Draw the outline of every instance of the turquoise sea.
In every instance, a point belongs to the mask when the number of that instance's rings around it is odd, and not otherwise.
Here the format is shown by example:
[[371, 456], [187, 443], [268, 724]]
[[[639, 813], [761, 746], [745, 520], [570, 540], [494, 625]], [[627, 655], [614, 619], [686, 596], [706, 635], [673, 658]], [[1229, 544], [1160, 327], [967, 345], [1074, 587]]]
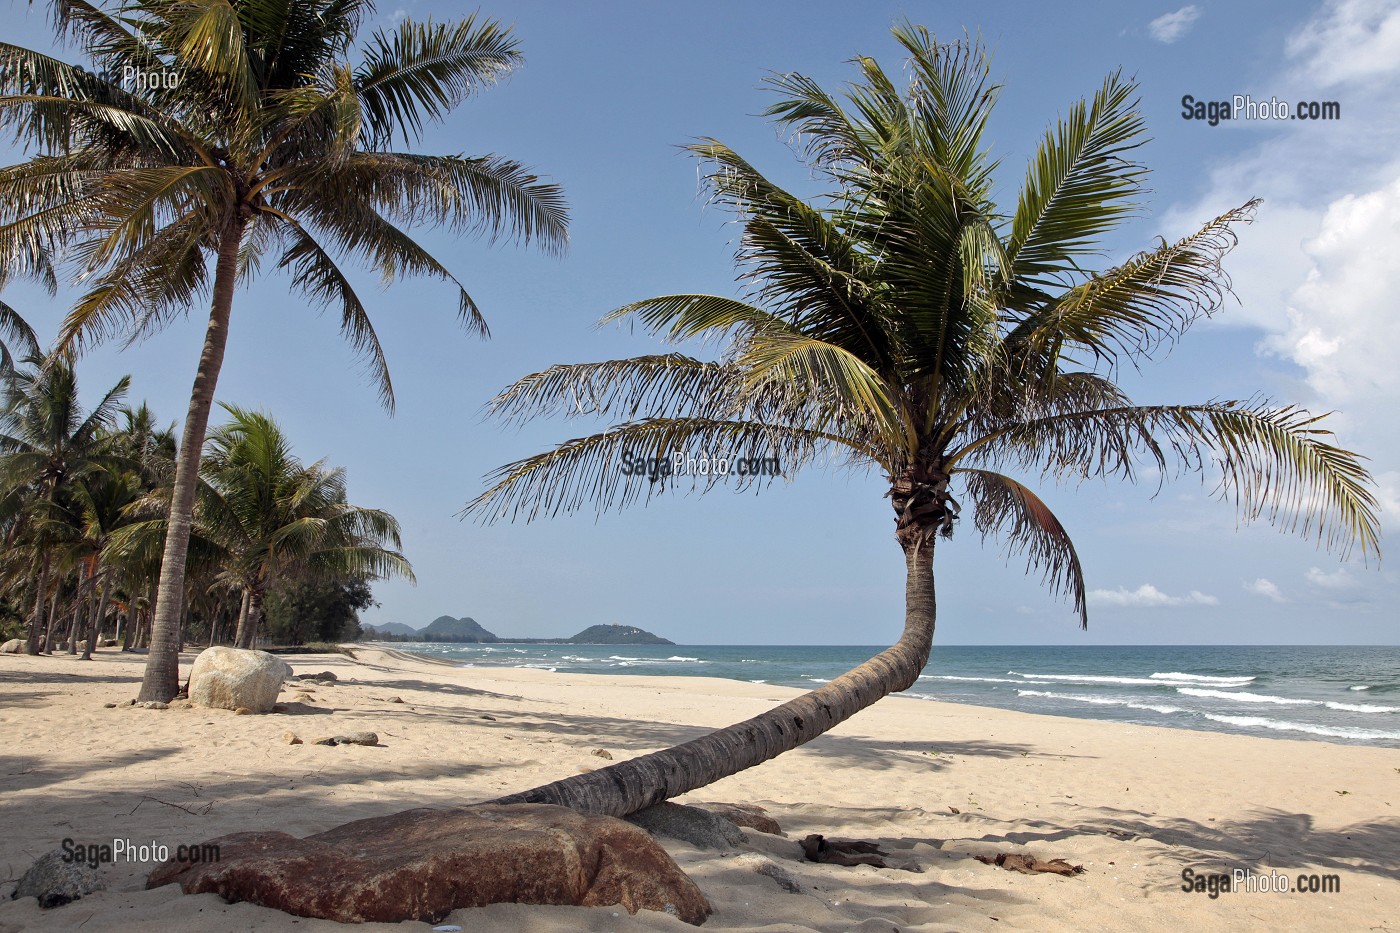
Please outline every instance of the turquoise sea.
[[[991, 647], [935, 646], [929, 666], [908, 696], [1030, 712], [1200, 730], [1400, 748], [1400, 647], [1236, 646]], [[582, 674], [706, 676], [808, 688], [837, 676], [882, 649], [868, 646], [621, 646], [395, 643], [394, 647], [471, 666], [518, 666]]]

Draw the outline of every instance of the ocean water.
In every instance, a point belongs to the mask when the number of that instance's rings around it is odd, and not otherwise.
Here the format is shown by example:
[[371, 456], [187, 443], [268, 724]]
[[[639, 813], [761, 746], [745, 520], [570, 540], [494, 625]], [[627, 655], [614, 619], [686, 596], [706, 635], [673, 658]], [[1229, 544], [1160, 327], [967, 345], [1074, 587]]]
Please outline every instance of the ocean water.
[[[1152, 646], [1092, 646], [976, 647], [935, 645], [929, 665], [907, 696], [1038, 713], [1210, 731], [1400, 748], [1400, 647], [1248, 646], [1214, 647]], [[515, 666], [579, 673], [704, 676], [807, 688], [830, 680], [881, 650], [879, 646], [621, 646], [395, 643], [394, 647], [471, 666]]]

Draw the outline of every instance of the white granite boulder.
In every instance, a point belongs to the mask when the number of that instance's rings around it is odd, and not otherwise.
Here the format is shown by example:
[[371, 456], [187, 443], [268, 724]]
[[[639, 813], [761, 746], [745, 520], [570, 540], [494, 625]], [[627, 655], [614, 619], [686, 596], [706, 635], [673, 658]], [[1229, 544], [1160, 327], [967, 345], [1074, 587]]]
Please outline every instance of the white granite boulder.
[[26, 644], [23, 640], [16, 638], [8, 641], [0, 646], [0, 653], [7, 653], [18, 654], [25, 653], [26, 648]]
[[268, 652], [211, 646], [200, 653], [192, 668], [189, 689], [189, 701], [202, 706], [235, 710], [243, 707], [254, 713], [268, 713], [272, 711], [284, 681], [292, 676], [292, 669], [286, 662]]

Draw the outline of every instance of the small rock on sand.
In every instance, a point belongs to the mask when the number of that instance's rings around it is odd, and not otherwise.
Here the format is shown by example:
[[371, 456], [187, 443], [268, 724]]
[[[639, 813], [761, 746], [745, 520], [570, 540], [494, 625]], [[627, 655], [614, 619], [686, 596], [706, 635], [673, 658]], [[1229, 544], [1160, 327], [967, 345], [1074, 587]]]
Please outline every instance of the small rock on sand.
[[351, 744], [367, 746], [378, 746], [378, 737], [376, 733], [366, 731], [364, 732], [354, 732], [340, 735], [318, 738], [311, 744], [333, 746]]
[[405, 702], [402, 698], [395, 696], [390, 698], [386, 701], [390, 703], [401, 704]]
[[22, 876], [12, 898], [36, 897], [40, 908], [47, 909], [67, 904], [103, 887], [95, 868], [79, 862], [65, 862], [66, 853], [62, 850], [54, 850], [39, 858]]
[[233, 712], [237, 715], [252, 715], [252, 710], [246, 707], [237, 707]]
[[367, 731], [349, 733], [335, 737], [339, 744], [354, 744], [368, 746], [373, 746], [378, 745], [378, 737], [376, 733]]
[[497, 721], [497, 718], [489, 714], [481, 714], [480, 718], [484, 720], [493, 721]]
[[282, 738], [284, 743], [290, 745], [296, 745], [303, 744], [303, 742], [298, 736], [291, 732], [284, 732]]
[[590, 750], [590, 754], [594, 756], [608, 760], [613, 760], [613, 755], [607, 750], [603, 748], [595, 748]]

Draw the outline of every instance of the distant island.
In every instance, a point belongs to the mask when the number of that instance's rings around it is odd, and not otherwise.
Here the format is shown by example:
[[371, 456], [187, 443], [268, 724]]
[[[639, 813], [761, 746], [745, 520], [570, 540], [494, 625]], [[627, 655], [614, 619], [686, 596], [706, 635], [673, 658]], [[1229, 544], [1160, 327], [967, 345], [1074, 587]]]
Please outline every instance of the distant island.
[[363, 638], [370, 640], [412, 642], [464, 643], [565, 644], [635, 645], [640, 644], [671, 645], [675, 643], [638, 627], [613, 624], [598, 624], [590, 626], [572, 637], [562, 638], [500, 638], [469, 617], [455, 618], [445, 615], [439, 617], [423, 628], [417, 629], [402, 623], [388, 623], [362, 626]]

